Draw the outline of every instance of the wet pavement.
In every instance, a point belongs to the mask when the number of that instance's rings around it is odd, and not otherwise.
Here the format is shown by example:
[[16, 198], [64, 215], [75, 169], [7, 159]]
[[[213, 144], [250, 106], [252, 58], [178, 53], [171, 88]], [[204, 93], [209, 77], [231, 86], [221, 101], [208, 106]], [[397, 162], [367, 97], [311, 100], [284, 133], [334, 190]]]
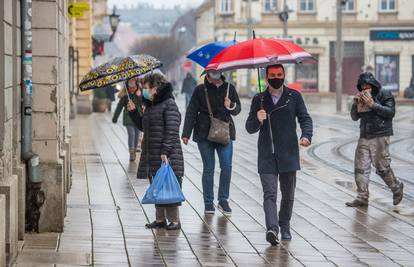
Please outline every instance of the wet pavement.
[[235, 144], [230, 204], [233, 210], [232, 217], [226, 217], [217, 210], [215, 215], [204, 215], [201, 185], [202, 164], [196, 145], [192, 142], [187, 146], [183, 146], [185, 159], [185, 178], [182, 186], [187, 200], [180, 209], [182, 231], [151, 230], [145, 229], [144, 224], [154, 219], [155, 211], [153, 205], [141, 205], [140, 201], [148, 185], [148, 181], [135, 179], [137, 164], [128, 162], [126, 129], [120, 124], [113, 125], [109, 114], [94, 114], [90, 116], [78, 116], [71, 126], [73, 137], [73, 183], [71, 192], [68, 196], [68, 209], [64, 234], [50, 233], [27, 236], [15, 266], [251, 266], [414, 266], [414, 107], [400, 106], [395, 121], [395, 135], [391, 140], [392, 165], [396, 174], [405, 183], [406, 197], [398, 207], [392, 206], [392, 195], [379, 177], [372, 173], [370, 206], [366, 208], [347, 208], [343, 203], [355, 197], [355, 187], [353, 181], [353, 156], [358, 134], [358, 124], [351, 121], [347, 114], [335, 115], [327, 106], [310, 105], [315, 124], [315, 135], [310, 149], [301, 149], [302, 161], [302, 171], [298, 173], [298, 178], [293, 218], [291, 223], [293, 240], [289, 242], [282, 242], [280, 246], [272, 247], [265, 241], [264, 213], [262, 207], [262, 189], [256, 169], [256, 136], [249, 135], [244, 129], [244, 121], [247, 116], [248, 106], [244, 104], [244, 111], [237, 117], [238, 139]]

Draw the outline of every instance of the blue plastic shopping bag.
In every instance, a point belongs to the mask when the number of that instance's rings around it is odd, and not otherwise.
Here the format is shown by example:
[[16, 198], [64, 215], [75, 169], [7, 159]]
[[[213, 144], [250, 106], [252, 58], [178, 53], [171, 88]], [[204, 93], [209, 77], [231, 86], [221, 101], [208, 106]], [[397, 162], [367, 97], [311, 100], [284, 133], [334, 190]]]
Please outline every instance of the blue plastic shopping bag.
[[147, 190], [142, 200], [142, 204], [171, 204], [185, 201], [185, 198], [172, 168], [168, 163], [162, 163], [161, 167], [158, 170], [151, 184]]

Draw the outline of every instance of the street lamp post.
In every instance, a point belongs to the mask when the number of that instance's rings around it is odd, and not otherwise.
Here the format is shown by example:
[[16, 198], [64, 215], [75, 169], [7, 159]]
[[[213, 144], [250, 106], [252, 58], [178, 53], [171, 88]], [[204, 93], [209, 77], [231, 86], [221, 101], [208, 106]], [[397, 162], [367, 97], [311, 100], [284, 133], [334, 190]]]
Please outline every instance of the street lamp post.
[[290, 10], [287, 5], [287, 1], [285, 0], [283, 8], [281, 12], [279, 12], [279, 18], [283, 23], [283, 37], [285, 40], [288, 36], [288, 26], [287, 24], [288, 20], [290, 11], [291, 12], [293, 12], [293, 10]]
[[[247, 40], [251, 40], [252, 38], [253, 28], [252, 9], [252, 0], [248, 0], [247, 7]], [[246, 82], [246, 94], [249, 95], [250, 95], [252, 90], [251, 85], [251, 77], [252, 73], [251, 69], [247, 69]]]
[[110, 40], [111, 42], [113, 38], [117, 29], [118, 25], [120, 21], [120, 15], [118, 14], [116, 14], [116, 6], [114, 6], [113, 13], [109, 16], [109, 20], [112, 32], [111, 37], [110, 35]]
[[342, 11], [347, 1], [348, 0], [337, 0], [337, 7], [336, 30], [336, 39], [337, 37], [336, 44], [336, 110], [339, 114], [342, 110], [342, 71], [343, 55], [343, 51], [342, 28]]

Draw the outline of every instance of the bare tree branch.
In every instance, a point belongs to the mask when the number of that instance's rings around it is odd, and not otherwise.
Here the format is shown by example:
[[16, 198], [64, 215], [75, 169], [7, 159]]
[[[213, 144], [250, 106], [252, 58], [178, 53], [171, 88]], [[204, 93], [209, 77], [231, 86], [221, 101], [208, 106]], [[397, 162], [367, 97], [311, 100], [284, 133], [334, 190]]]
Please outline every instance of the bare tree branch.
[[148, 54], [155, 57], [161, 61], [162, 61], [164, 70], [168, 69], [173, 62], [179, 58], [182, 53], [180, 47], [179, 43], [170, 37], [147, 37], [137, 41], [131, 46], [130, 51], [131, 54]]

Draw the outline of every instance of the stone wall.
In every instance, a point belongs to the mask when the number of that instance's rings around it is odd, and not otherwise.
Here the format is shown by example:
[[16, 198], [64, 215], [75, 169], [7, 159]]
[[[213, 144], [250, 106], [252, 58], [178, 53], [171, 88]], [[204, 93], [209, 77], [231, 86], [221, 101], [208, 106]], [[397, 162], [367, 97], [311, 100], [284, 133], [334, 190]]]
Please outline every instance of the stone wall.
[[[70, 178], [70, 139], [69, 116], [69, 91], [68, 60], [70, 37], [69, 20], [67, 16], [67, 8], [68, 0], [33, 0], [32, 4], [33, 56], [33, 130], [33, 151], [41, 156], [40, 166], [42, 178], [44, 179], [43, 188], [46, 193], [47, 200], [41, 212], [40, 231], [62, 231], [66, 209], [66, 194], [69, 190]], [[21, 61], [22, 56], [21, 33], [21, 0], [3, 0], [0, 5], [0, 266], [5, 266], [5, 262], [12, 263], [17, 254], [17, 241], [23, 239], [25, 230], [26, 170], [25, 166], [21, 160]]]
[[66, 150], [70, 142], [69, 115], [68, 63], [69, 45], [69, 21], [67, 17], [67, 1], [47, 1], [35, 0], [33, 4], [33, 130], [33, 150], [40, 155], [43, 183], [42, 187], [46, 194], [46, 201], [41, 211], [40, 231], [63, 231], [63, 225], [65, 213], [66, 186], [69, 178], [69, 154]]
[[20, 151], [20, 133], [19, 135], [20, 123], [17, 119], [20, 115], [20, 51], [20, 1], [4, 0], [0, 9], [0, 20], [1, 24], [0, 49], [0, 121], [0, 194], [4, 207], [0, 217], [0, 235], [5, 246], [0, 245], [0, 260], [2, 263], [4, 259], [13, 260], [17, 254], [17, 243], [20, 226], [24, 225], [24, 218], [19, 217], [19, 207], [24, 210], [24, 201], [19, 201], [19, 197], [24, 191], [23, 187], [19, 187], [19, 177], [13, 174], [17, 173]]

